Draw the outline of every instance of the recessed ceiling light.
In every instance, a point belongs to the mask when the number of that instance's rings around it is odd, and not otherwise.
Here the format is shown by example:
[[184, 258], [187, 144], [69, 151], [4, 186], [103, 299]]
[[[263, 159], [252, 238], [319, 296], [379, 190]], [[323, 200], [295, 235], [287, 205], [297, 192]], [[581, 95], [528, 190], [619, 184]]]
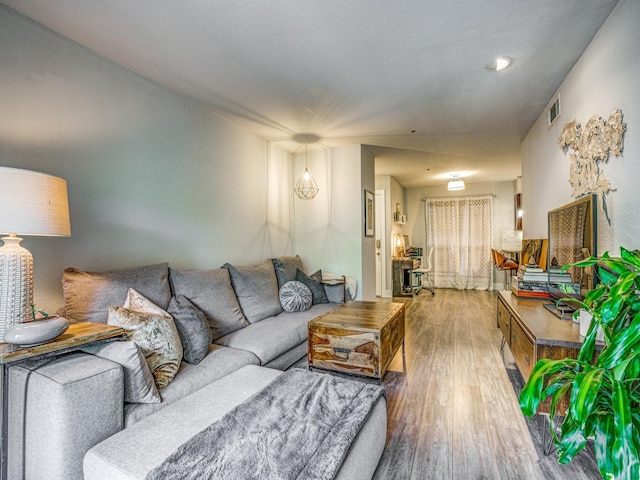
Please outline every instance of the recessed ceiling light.
[[489, 63], [484, 66], [487, 71], [493, 71], [497, 72], [506, 69], [511, 63], [511, 59], [508, 57], [497, 57], [496, 59]]

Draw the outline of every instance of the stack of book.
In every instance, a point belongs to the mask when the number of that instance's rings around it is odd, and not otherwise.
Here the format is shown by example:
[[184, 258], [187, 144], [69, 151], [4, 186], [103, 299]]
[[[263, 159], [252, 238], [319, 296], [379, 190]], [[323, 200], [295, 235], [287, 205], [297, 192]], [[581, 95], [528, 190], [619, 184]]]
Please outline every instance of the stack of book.
[[551, 298], [551, 295], [547, 292], [548, 276], [547, 272], [543, 269], [537, 266], [521, 265], [518, 270], [517, 281], [512, 284], [512, 290], [517, 297], [524, 298]]
[[549, 277], [548, 281], [551, 283], [572, 283], [572, 278], [568, 271], [563, 272], [561, 267], [555, 267], [551, 266], [553, 267], [549, 267]]
[[521, 265], [518, 270], [518, 280], [523, 282], [542, 283], [546, 283], [548, 280], [548, 274], [542, 268], [538, 267], [534, 267], [526, 265]]

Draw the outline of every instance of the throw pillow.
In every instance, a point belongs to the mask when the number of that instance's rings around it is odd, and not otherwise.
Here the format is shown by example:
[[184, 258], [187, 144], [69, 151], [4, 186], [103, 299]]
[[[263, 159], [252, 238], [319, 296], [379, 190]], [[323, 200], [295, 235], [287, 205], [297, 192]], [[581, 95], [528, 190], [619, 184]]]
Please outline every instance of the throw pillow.
[[213, 335], [214, 341], [232, 332], [249, 325], [241, 309], [232, 286], [228, 269], [221, 268], [207, 271], [182, 271], [170, 269], [170, 281], [174, 295], [183, 295], [189, 299], [193, 305], [205, 314]]
[[294, 256], [284, 256], [272, 258], [272, 260], [275, 270], [279, 289], [287, 282], [295, 280], [296, 272], [297, 269], [304, 271], [302, 260], [298, 255]]
[[313, 304], [326, 303], [330, 303], [325, 292], [324, 287], [321, 283], [322, 277], [322, 272], [319, 270], [311, 275], [307, 275], [299, 269], [296, 272], [296, 280], [301, 282], [309, 288], [312, 293], [313, 299]]
[[131, 339], [137, 343], [142, 351], [158, 388], [161, 389], [167, 386], [177, 373], [183, 356], [181, 341], [172, 317], [165, 311], [146, 299], [134, 290], [130, 288], [126, 303], [130, 308], [115, 306], [110, 306], [108, 310], [108, 324], [120, 326], [131, 333]]
[[127, 295], [128, 288], [133, 288], [162, 308], [166, 309], [169, 303], [171, 295], [168, 278], [168, 263], [109, 271], [100, 273], [83, 271], [73, 268], [67, 268], [63, 274], [62, 282], [65, 306], [65, 316], [72, 323], [85, 321], [89, 322], [106, 323], [109, 305], [121, 305]]
[[90, 346], [81, 349], [85, 352], [110, 360], [121, 365], [123, 369], [124, 377], [124, 401], [130, 403], [161, 403], [161, 398], [159, 394], [152, 374], [140, 348], [134, 341], [118, 341], [110, 343]]
[[249, 323], [255, 323], [265, 318], [277, 315], [283, 311], [279, 298], [277, 280], [273, 264], [269, 259], [256, 266], [234, 266], [228, 263], [222, 266], [229, 271], [232, 285], [241, 308]]
[[307, 310], [311, 307], [313, 298], [311, 290], [301, 282], [293, 280], [286, 283], [280, 288], [279, 295], [280, 301], [284, 310], [287, 312], [294, 312]]
[[172, 315], [183, 347], [183, 359], [187, 362], [193, 364], [198, 364], [207, 354], [213, 340], [211, 331], [205, 315], [183, 295], [177, 295], [172, 298], [169, 305], [168, 313]]

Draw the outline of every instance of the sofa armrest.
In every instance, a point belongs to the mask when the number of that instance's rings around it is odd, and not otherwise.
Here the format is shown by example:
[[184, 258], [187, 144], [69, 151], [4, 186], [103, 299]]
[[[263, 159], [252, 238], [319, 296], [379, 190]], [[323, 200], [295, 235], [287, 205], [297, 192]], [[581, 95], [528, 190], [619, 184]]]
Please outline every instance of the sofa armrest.
[[22, 364], [9, 369], [9, 478], [24, 478], [71, 479], [82, 478], [82, 463], [85, 452], [98, 443], [122, 429], [124, 386], [122, 366], [108, 360], [84, 353], [78, 352], [54, 358]]

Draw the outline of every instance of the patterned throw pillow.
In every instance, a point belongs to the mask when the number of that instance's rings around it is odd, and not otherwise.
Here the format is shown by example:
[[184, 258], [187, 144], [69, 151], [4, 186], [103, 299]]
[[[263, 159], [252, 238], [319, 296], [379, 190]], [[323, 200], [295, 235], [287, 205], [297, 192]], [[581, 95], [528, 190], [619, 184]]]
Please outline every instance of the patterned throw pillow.
[[280, 301], [284, 310], [287, 312], [294, 312], [307, 310], [311, 307], [313, 298], [311, 290], [301, 282], [297, 281], [289, 281], [280, 288], [279, 295]]
[[134, 290], [129, 288], [125, 307], [109, 306], [108, 324], [120, 326], [131, 333], [131, 339], [136, 342], [142, 351], [159, 390], [166, 387], [175, 376], [178, 371], [183, 355], [182, 345], [173, 319], [170, 314], [154, 304]]

